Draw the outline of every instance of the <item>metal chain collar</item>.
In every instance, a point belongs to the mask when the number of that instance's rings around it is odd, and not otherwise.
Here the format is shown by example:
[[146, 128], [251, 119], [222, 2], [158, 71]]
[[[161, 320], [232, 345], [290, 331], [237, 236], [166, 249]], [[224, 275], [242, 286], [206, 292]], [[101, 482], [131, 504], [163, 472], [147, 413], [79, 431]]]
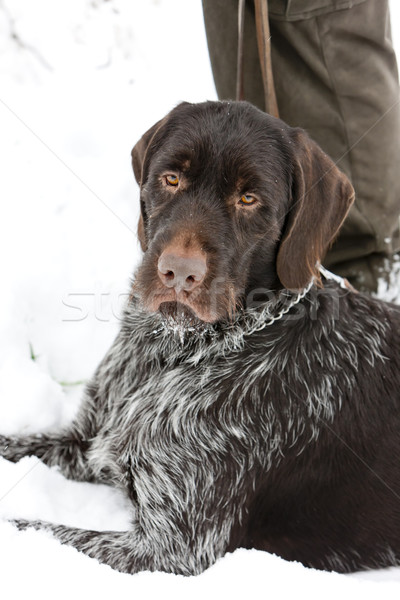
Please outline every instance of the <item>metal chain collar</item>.
[[277, 314], [268, 318], [258, 327], [252, 330], [255, 331], [260, 331], [266, 327], [271, 325], [282, 318], [286, 314], [296, 305], [303, 299], [310, 290], [314, 283], [314, 277], [312, 279], [306, 288], [293, 297], [289, 304], [281, 309]]

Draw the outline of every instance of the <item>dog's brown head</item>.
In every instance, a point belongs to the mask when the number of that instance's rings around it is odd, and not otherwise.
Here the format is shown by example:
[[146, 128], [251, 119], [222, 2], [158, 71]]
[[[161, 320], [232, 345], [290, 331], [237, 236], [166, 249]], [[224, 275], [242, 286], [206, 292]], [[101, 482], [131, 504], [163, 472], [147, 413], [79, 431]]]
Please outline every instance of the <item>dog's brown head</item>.
[[213, 322], [226, 318], [254, 298], [278, 289], [301, 290], [318, 274], [318, 265], [335, 236], [353, 200], [354, 192], [350, 182], [304, 131], [292, 128], [244, 102], [208, 102], [200, 104], [181, 104], [143, 135], [132, 151], [132, 162], [135, 176], [141, 188], [141, 216], [138, 231], [144, 257], [137, 274], [135, 286], [145, 309], [173, 314], [177, 310], [205, 322]]

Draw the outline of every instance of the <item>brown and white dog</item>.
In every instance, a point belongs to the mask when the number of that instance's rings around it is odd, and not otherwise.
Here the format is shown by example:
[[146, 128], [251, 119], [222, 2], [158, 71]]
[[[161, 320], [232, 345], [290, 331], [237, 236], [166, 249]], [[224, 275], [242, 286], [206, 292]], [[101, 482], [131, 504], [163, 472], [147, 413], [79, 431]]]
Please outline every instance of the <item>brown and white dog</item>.
[[262, 549], [316, 568], [344, 571], [400, 564], [400, 308], [349, 291], [334, 280], [321, 281], [319, 263], [336, 234], [353, 199], [353, 189], [344, 175], [302, 130], [292, 128], [245, 103], [209, 102], [197, 105], [181, 104], [145, 134], [132, 151], [134, 172], [141, 188], [141, 217], [139, 235], [144, 254], [121, 325], [121, 331], [88, 385], [78, 417], [67, 430], [45, 435], [0, 438], [0, 454], [13, 461], [32, 453], [49, 465], [58, 465], [66, 476], [79, 480], [104, 482], [121, 487], [132, 501], [132, 527], [126, 532], [89, 531], [39, 522], [16, 522], [19, 527], [34, 526], [50, 530], [60, 540], [121, 571], [159, 570], [185, 574], [198, 574], [227, 552], [239, 547]]

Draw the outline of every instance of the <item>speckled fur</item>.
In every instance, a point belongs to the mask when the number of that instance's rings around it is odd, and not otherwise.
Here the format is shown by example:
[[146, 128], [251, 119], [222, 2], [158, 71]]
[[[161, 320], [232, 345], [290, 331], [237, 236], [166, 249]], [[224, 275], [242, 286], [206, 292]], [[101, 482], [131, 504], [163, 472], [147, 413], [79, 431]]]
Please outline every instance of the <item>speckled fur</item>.
[[[303, 301], [304, 313], [300, 320], [284, 320], [258, 332], [243, 335], [242, 318], [234, 325], [220, 326], [191, 339], [190, 348], [164, 328], [159, 316], [146, 314], [132, 302], [127, 308], [121, 331], [89, 385], [78, 417], [70, 430], [54, 436], [41, 435], [24, 438], [1, 438], [2, 455], [14, 461], [32, 452], [50, 465], [59, 465], [66, 476], [87, 481], [103, 481], [120, 487], [133, 499], [132, 530], [128, 532], [91, 532], [41, 523], [32, 525], [51, 529], [57, 538], [120, 570], [130, 572], [146, 569], [188, 574], [199, 573], [236, 545], [263, 547], [252, 524], [251, 511], [270, 478], [271, 487], [265, 495], [270, 503], [280, 468], [284, 474], [298, 467], [300, 476], [306, 463], [316, 461], [315, 468], [322, 468], [319, 480], [312, 485], [331, 485], [330, 462], [343, 453], [358, 471], [365, 469], [360, 448], [371, 441], [370, 435], [380, 411], [374, 400], [377, 394], [393, 407], [396, 391], [393, 383], [397, 367], [389, 360], [392, 344], [400, 335], [388, 325], [395, 316], [399, 322], [399, 310], [361, 296], [345, 293], [333, 284], [330, 290], [340, 298], [341, 319], [334, 321], [324, 309], [330, 295], [321, 297], [317, 320], [309, 318], [314, 300], [312, 294]], [[354, 549], [335, 551], [326, 546], [326, 556], [305, 564], [340, 570], [394, 564], [398, 559], [399, 547], [383, 551], [377, 546], [373, 557]], [[367, 433], [358, 432], [354, 446], [343, 430], [360, 426], [364, 412], [370, 413]], [[327, 466], [317, 464], [316, 442], [329, 449]], [[370, 371], [380, 371], [379, 380], [372, 385], [369, 377]], [[346, 326], [349, 312], [354, 326]], [[306, 492], [310, 486], [304, 473]], [[400, 490], [396, 481], [394, 496]], [[279, 481], [278, 490], [286, 484]]]
[[40, 522], [16, 522], [20, 528], [31, 526], [49, 530], [60, 540], [120, 571], [134, 573], [143, 570], [160, 570], [188, 575], [200, 573], [227, 552], [239, 547], [260, 548], [320, 569], [348, 571], [400, 563], [400, 356], [400, 308], [340, 288], [336, 282], [327, 282], [323, 288], [313, 286], [303, 299], [280, 320], [264, 326], [278, 306], [272, 303], [256, 308], [237, 309], [233, 319], [225, 319], [197, 328], [181, 326], [143, 308], [140, 298], [132, 296], [127, 304], [119, 334], [88, 385], [77, 418], [66, 431], [22, 437], [0, 437], [0, 454], [13, 462], [32, 453], [49, 465], [58, 465], [67, 478], [105, 483], [120, 487], [132, 501], [132, 528], [125, 532], [97, 532]]

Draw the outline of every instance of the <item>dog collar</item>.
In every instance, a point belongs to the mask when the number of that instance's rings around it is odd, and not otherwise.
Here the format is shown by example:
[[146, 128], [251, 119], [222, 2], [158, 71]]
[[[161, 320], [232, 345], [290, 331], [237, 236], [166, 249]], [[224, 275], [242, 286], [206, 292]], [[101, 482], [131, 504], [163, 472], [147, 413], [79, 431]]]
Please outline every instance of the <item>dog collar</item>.
[[[293, 295], [289, 303], [280, 300], [272, 306], [267, 304], [263, 312], [263, 319], [259, 326], [251, 329], [251, 332], [261, 331], [263, 329], [271, 325], [282, 318], [296, 305], [303, 299], [310, 290], [315, 282], [315, 278], [313, 277], [308, 285], [300, 292], [295, 295]], [[318, 268], [320, 273], [323, 278], [328, 281], [335, 281], [343, 289], [347, 290], [352, 289], [348, 281], [344, 278], [331, 272], [320, 264], [319, 263]], [[286, 296], [292, 293], [288, 290], [283, 290], [282, 294]], [[272, 310], [276, 313], [271, 315]], [[280, 304], [284, 305], [279, 309]]]
[[[263, 312], [263, 316], [265, 317], [260, 325], [254, 328], [252, 328], [251, 333], [261, 330], [273, 324], [277, 321], [281, 319], [296, 305], [304, 298], [314, 284], [315, 279], [313, 277], [309, 284], [300, 292], [292, 296], [288, 303], [280, 299], [273, 307], [275, 314], [271, 314], [271, 306], [267, 305]], [[288, 290], [283, 290], [281, 294], [287, 299], [291, 292]], [[280, 304], [281, 308], [279, 309]]]

